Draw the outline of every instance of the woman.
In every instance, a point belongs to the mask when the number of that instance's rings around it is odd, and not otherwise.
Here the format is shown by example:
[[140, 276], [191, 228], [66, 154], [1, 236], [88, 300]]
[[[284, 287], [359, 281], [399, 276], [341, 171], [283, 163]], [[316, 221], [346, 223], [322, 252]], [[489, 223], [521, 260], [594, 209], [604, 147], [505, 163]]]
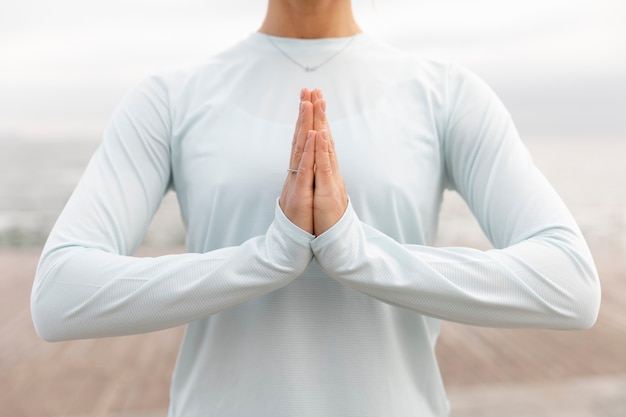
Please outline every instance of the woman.
[[[434, 354], [440, 318], [478, 326], [580, 329], [593, 325], [599, 308], [599, 285], [592, 258], [575, 222], [555, 192], [533, 165], [504, 107], [479, 79], [456, 66], [417, 59], [395, 50], [362, 33], [353, 18], [350, 0], [270, 0], [265, 21], [257, 33], [195, 70], [151, 78], [137, 87], [117, 109], [102, 143], [51, 234], [42, 255], [32, 295], [33, 318], [39, 335], [48, 340], [126, 335], [187, 324], [171, 388], [170, 416], [446, 416], [449, 408]], [[433, 248], [442, 194], [447, 187], [461, 193], [496, 249], [485, 252], [468, 248]], [[131, 258], [166, 190], [176, 190], [186, 228], [189, 253], [155, 258]]]

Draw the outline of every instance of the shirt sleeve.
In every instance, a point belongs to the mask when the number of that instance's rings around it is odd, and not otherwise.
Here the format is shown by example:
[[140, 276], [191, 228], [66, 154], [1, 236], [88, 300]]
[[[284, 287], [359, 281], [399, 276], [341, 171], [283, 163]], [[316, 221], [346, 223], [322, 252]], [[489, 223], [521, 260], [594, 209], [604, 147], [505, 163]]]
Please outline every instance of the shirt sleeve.
[[275, 218], [265, 235], [255, 237], [236, 247], [229, 247], [202, 254], [181, 254], [151, 258], [140, 258], [131, 256], [141, 243], [148, 226], [170, 184], [170, 118], [167, 83], [161, 78], [153, 77], [140, 84], [118, 107], [99, 147], [51, 232], [40, 259], [31, 296], [31, 311], [36, 330], [41, 337], [49, 341], [134, 334], [168, 328], [202, 318], [284, 286], [300, 275], [312, 259], [310, 243], [313, 237], [290, 222], [276, 204]]
[[398, 243], [378, 230], [359, 221], [351, 205], [337, 224], [312, 242], [313, 253], [321, 267], [334, 279], [385, 302], [408, 308], [432, 317], [479, 326], [521, 328], [580, 329], [589, 328], [596, 321], [600, 300], [600, 284], [589, 249], [573, 218], [556, 192], [534, 165], [515, 128], [508, 113], [492, 91], [474, 75], [460, 68], [451, 67], [447, 95], [447, 121], [442, 143], [448, 184], [464, 198], [495, 249], [485, 251], [461, 247], [439, 248]]

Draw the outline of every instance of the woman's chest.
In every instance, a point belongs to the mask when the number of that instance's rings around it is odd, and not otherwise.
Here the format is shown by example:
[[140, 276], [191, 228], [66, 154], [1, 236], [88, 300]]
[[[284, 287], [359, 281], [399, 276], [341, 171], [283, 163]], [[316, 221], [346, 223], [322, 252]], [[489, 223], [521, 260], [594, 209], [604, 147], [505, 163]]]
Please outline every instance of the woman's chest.
[[[271, 222], [273, 205], [281, 190], [288, 168], [296, 116], [294, 111], [294, 124], [279, 123], [255, 115], [233, 104], [209, 107], [192, 115], [179, 127], [176, 139], [173, 143], [173, 163], [174, 181], [184, 217], [188, 225], [227, 213], [235, 213], [248, 218], [254, 218], [256, 223]], [[421, 235], [419, 239], [428, 240], [436, 221], [442, 190], [442, 163], [437, 129], [428, 113], [417, 107], [407, 109], [405, 104], [401, 112], [393, 106], [334, 120], [330, 114], [329, 119], [342, 175], [354, 207], [361, 220], [384, 229], [391, 235]], [[253, 234], [264, 231], [268, 224], [260, 224]]]

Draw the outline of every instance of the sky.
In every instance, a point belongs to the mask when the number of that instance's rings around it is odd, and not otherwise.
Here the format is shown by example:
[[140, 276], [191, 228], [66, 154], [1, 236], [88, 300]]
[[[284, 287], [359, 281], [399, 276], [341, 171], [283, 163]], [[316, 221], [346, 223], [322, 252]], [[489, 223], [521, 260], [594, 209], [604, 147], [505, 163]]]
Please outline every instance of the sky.
[[[77, 0], [0, 0], [0, 140], [98, 140], [117, 103], [133, 85], [153, 73], [200, 64], [208, 57], [244, 38], [259, 27], [265, 11], [265, 2], [260, 0], [109, 0], [105, 2]], [[426, 58], [448, 60], [465, 65], [487, 81], [508, 107], [523, 137], [613, 137], [626, 139], [626, 1], [620, 0], [354, 0], [355, 14], [363, 29], [401, 48]]]

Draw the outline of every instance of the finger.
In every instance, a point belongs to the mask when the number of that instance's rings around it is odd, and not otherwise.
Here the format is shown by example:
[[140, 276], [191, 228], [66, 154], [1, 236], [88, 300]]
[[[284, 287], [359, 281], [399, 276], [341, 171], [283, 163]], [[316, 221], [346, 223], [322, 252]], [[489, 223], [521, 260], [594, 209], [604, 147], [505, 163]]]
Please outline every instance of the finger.
[[300, 124], [301, 126], [302, 116], [303, 112], [302, 103], [307, 101], [311, 101], [311, 96], [312, 92], [306, 88], [302, 88], [300, 92], [300, 101], [299, 106], [298, 117], [296, 122], [296, 126], [292, 142], [292, 147], [297, 141], [297, 135]]
[[334, 174], [339, 172], [339, 165], [335, 148], [335, 144], [330, 134], [327, 130], [323, 130], [317, 133], [321, 137], [326, 143], [330, 168]]
[[329, 185], [333, 174], [333, 170], [330, 162], [329, 151], [328, 136], [321, 131], [317, 133], [315, 143], [315, 178], [316, 186], [324, 187]]
[[319, 98], [313, 102], [313, 108], [314, 106], [313, 114], [314, 112], [313, 128], [318, 131], [323, 130], [329, 130], [326, 112], [326, 102], [323, 98]]
[[317, 88], [311, 92], [311, 102], [314, 102], [319, 99], [323, 99], [323, 97], [322, 90]]
[[300, 111], [298, 123], [292, 144], [292, 149], [289, 167], [291, 169], [297, 169], [300, 163], [300, 162], [309, 130], [313, 127], [313, 107], [310, 101], [303, 101], [300, 105]]
[[297, 177], [298, 186], [312, 187], [314, 177], [315, 157], [315, 146], [317, 132], [313, 130], [309, 130], [307, 133], [307, 137], [304, 146], [302, 156], [299, 163]]

